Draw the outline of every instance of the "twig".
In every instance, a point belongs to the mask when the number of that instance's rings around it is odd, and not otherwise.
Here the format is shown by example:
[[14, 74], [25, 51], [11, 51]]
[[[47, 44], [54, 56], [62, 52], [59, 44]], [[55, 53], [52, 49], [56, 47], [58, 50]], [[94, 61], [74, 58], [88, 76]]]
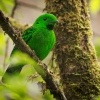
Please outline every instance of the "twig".
[[[46, 84], [47, 87], [57, 100], [67, 100], [64, 94], [58, 86], [54, 80], [53, 75], [47, 70], [47, 66], [41, 62], [35, 54], [24, 41], [21, 36], [20, 34], [22, 33], [17, 32], [11, 25], [9, 22], [9, 19], [3, 15], [5, 14], [2, 13], [2, 11], [0, 11], [0, 24], [2, 28], [5, 32], [5, 34], [6, 32], [13, 41], [18, 48], [23, 52], [27, 54], [34, 60], [37, 62], [38, 62], [39, 66], [34, 67], [38, 74], [40, 74], [43, 79], [45, 80]], [[39, 70], [37, 69], [41, 68], [42, 72]]]
[[15, 11], [17, 7], [17, 3], [18, 5], [17, 0], [14, 0], [14, 4], [15, 2], [13, 9], [12, 10], [11, 17], [14, 17]]

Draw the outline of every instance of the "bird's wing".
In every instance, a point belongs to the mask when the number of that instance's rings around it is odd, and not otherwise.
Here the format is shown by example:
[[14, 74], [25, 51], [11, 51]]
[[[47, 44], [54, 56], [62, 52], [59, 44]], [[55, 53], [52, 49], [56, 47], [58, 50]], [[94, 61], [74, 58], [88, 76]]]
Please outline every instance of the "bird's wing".
[[[36, 29], [37, 28], [33, 28], [32, 26], [28, 28], [22, 33], [22, 37], [23, 39], [26, 43], [27, 45], [28, 41], [32, 38], [32, 36], [34, 33]], [[12, 49], [11, 55], [16, 51], [19, 49], [15, 46], [14, 45], [13, 51]]]
[[23, 32], [22, 36], [23, 40], [27, 43], [32, 37], [36, 29], [37, 28], [35, 28], [31, 26], [32, 27], [30, 27]]

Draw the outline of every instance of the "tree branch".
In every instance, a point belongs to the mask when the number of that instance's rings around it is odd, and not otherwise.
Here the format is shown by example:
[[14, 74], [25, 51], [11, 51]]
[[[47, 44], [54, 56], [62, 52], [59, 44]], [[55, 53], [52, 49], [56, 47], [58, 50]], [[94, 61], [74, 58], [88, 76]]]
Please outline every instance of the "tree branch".
[[[3, 64], [3, 68], [5, 69], [6, 65], [6, 58], [8, 57], [8, 53], [9, 43], [9, 37], [7, 37], [6, 42], [5, 51]], [[10, 16], [13, 18], [15, 13], [15, 11], [17, 7], [17, 0], [14, 0], [15, 3]]]
[[18, 5], [17, 0], [14, 0], [14, 6], [11, 13], [11, 17], [13, 18], [15, 13], [16, 7], [17, 9], [17, 3]]
[[[34, 60], [37, 62], [38, 62], [39, 66], [35, 67], [35, 69], [40, 76], [41, 74], [41, 77], [45, 80], [46, 84], [47, 87], [57, 100], [67, 100], [65, 96], [61, 90], [56, 83], [51, 73], [47, 70], [47, 66], [41, 62], [35, 54], [30, 48], [24, 41], [21, 36], [21, 33], [16, 31], [11, 25], [9, 22], [9, 18], [4, 16], [5, 15], [1, 12], [3, 11], [0, 11], [0, 25], [5, 32], [5, 33], [9, 35], [9, 36], [13, 41], [18, 48], [23, 52], [27, 54]], [[40, 70], [37, 69], [42, 69], [42, 73]]]

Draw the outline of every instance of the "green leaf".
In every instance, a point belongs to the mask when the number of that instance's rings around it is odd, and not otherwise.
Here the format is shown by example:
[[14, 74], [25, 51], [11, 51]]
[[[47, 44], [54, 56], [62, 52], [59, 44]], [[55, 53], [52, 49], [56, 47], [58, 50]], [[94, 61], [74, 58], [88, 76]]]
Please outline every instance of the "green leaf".
[[54, 99], [53, 94], [52, 96], [49, 90], [48, 90], [44, 92], [46, 93], [43, 95], [44, 100], [55, 100], [57, 99]]
[[0, 66], [0, 78], [4, 75], [4, 71], [2, 66]]
[[[12, 56], [10, 60], [11, 63], [11, 65], [15, 65], [18, 66], [18, 65], [24, 65], [25, 64], [26, 65], [26, 64], [29, 64], [32, 65], [30, 66], [32, 70], [32, 67], [33, 67], [33, 70], [34, 72], [37, 71], [37, 73], [39, 73], [41, 75], [45, 77], [45, 73], [43, 69], [41, 68], [42, 67], [37, 64], [37, 62], [36, 62], [26, 54], [25, 53], [19, 52], [17, 51], [17, 52], [14, 52], [14, 54]], [[29, 69], [29, 72], [30, 72], [30, 69]], [[35, 68], [35, 71], [34, 71]], [[32, 66], [32, 67], [31, 66]]]
[[29, 64], [34, 65], [35, 63], [36, 62], [32, 59], [26, 54], [19, 51], [15, 51], [17, 52], [14, 52], [10, 60], [11, 62], [11, 64]]
[[4, 34], [0, 33], [0, 54], [3, 54], [4, 52], [5, 46], [6, 36], [5, 38]]
[[[30, 82], [25, 80], [27, 79], [24, 79], [24, 77], [18, 74], [17, 74], [13, 76], [9, 76], [8, 79], [7, 81], [6, 79], [6, 83], [5, 86], [0, 92], [0, 94], [3, 93], [2, 95], [6, 95], [7, 93], [8, 96], [14, 100], [44, 100], [42, 98], [41, 87], [38, 86], [37, 82]], [[4, 91], [6, 92], [3, 92]]]

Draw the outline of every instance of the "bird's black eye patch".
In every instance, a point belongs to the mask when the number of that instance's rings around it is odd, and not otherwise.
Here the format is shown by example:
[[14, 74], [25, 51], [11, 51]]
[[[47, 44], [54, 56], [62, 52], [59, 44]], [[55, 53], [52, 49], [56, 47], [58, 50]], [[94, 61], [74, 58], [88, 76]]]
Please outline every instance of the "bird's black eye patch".
[[38, 24], [39, 24], [39, 22], [35, 23]]
[[46, 18], [42, 19], [45, 21], [48, 19]]

